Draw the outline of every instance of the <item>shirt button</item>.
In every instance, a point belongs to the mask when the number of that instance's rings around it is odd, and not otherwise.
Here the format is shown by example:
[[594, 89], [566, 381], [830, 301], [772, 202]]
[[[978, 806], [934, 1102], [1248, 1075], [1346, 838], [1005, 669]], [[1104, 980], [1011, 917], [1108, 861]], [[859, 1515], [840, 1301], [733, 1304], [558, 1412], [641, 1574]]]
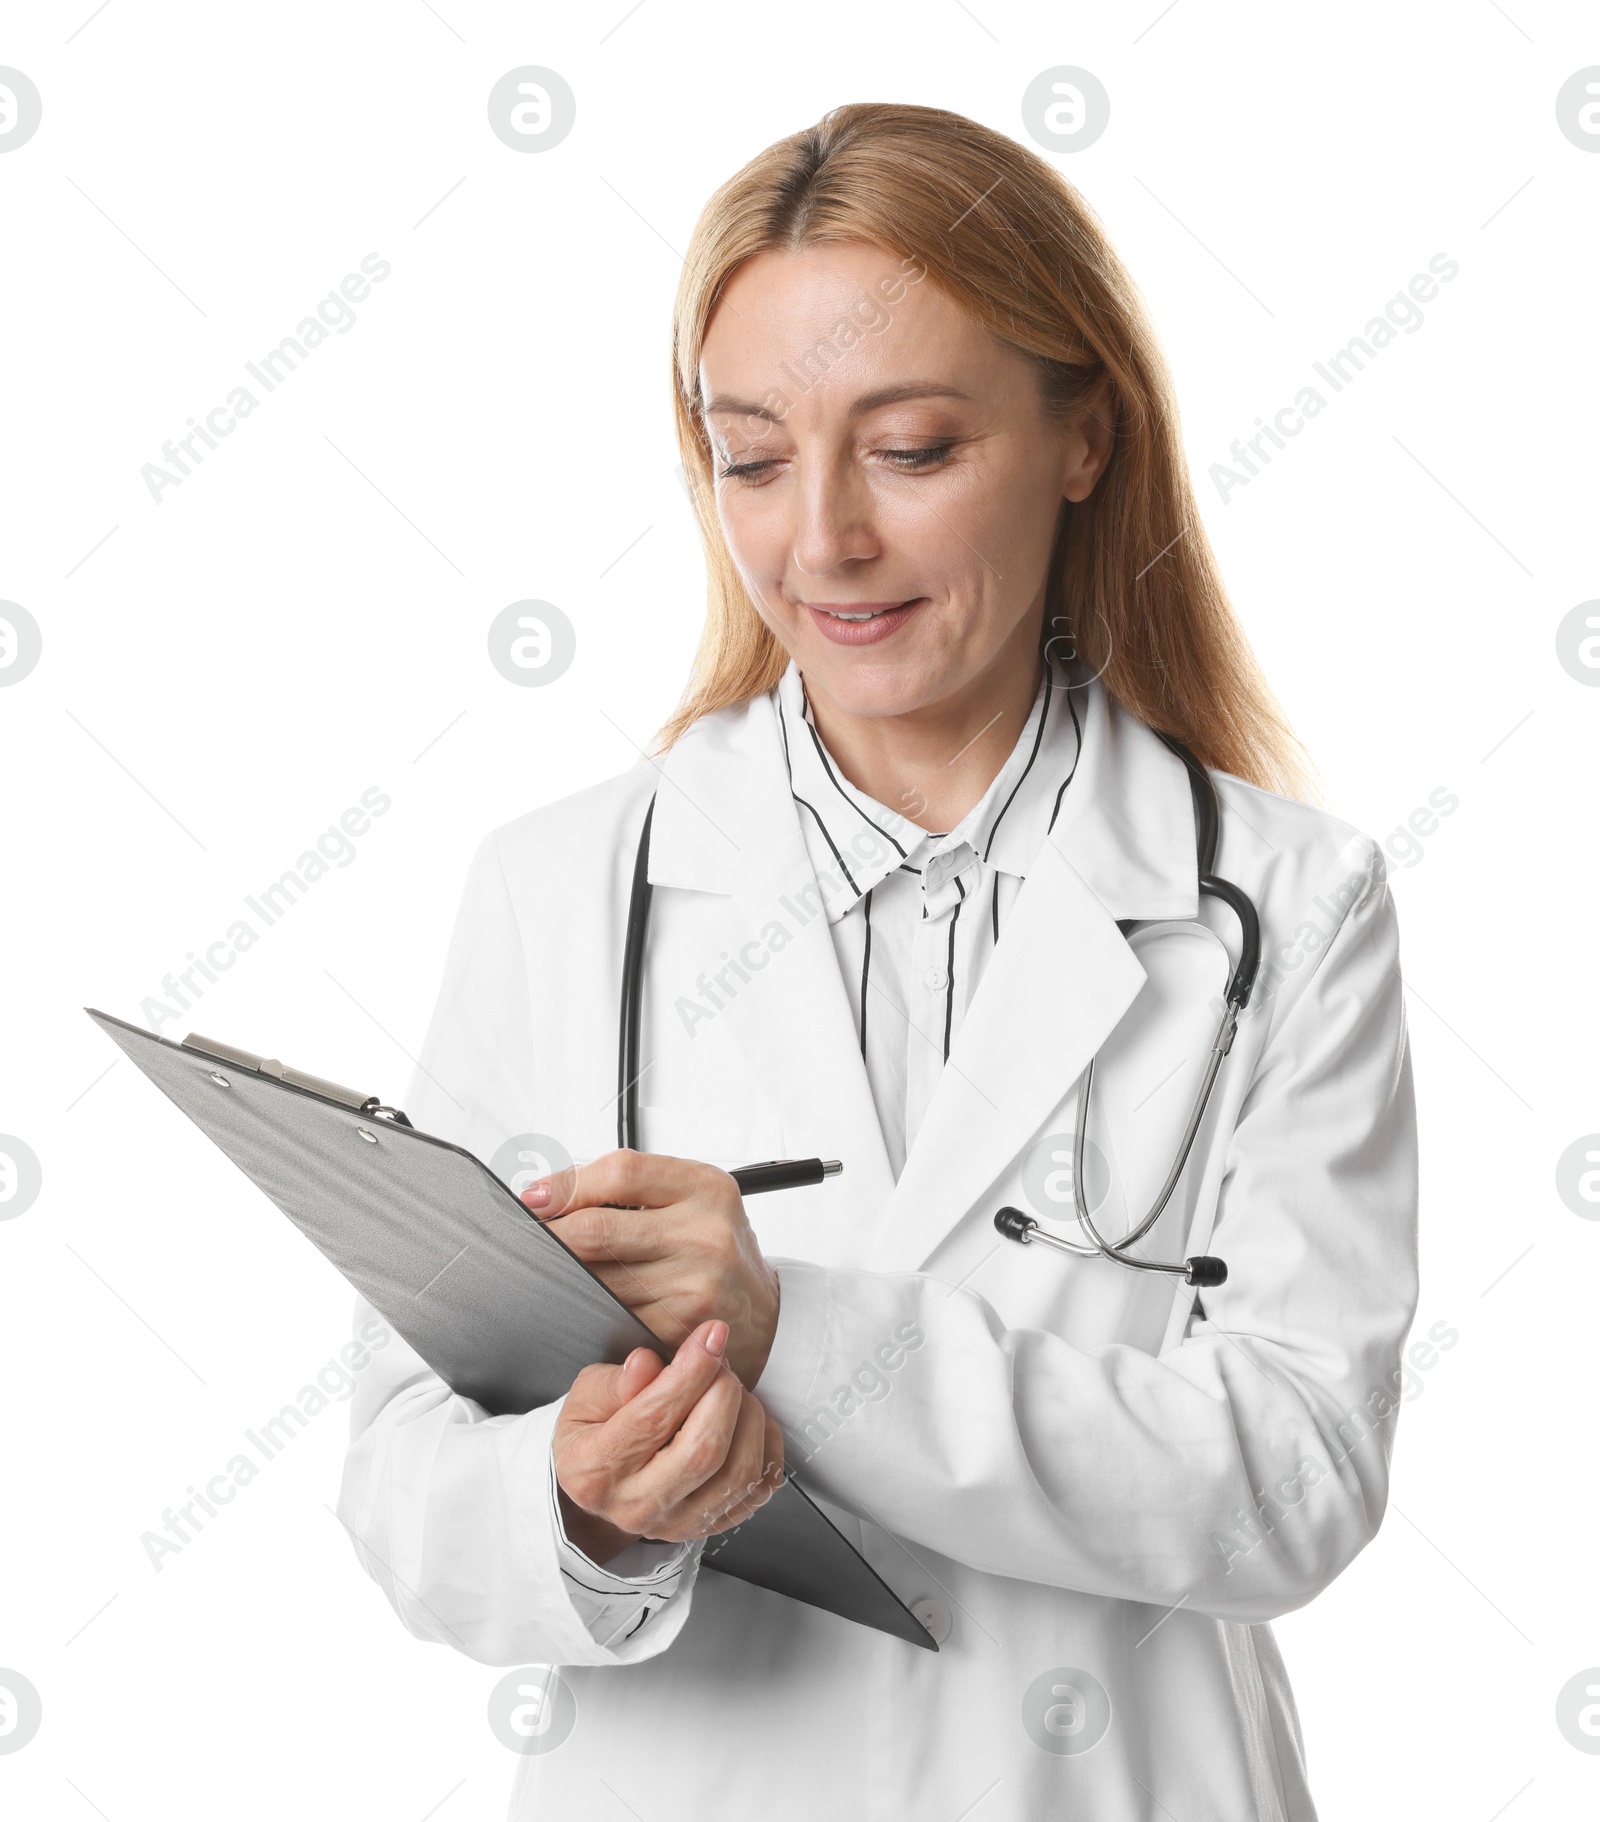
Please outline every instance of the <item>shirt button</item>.
[[940, 966], [932, 966], [925, 972], [925, 981], [930, 990], [942, 990], [948, 985], [948, 976], [945, 969]]
[[925, 1598], [912, 1603], [910, 1611], [937, 1644], [943, 1644], [951, 1632], [952, 1618], [948, 1609], [941, 1603], [930, 1598]]

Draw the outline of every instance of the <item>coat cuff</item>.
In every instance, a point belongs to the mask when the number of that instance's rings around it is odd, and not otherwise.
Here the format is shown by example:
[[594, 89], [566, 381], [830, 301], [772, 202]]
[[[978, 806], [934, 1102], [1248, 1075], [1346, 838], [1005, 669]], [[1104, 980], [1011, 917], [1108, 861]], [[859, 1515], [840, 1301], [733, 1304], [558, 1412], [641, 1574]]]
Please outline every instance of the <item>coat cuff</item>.
[[830, 1322], [829, 1274], [825, 1267], [793, 1260], [777, 1259], [770, 1261], [778, 1276], [780, 1288], [779, 1317], [771, 1352], [753, 1393], [785, 1430], [806, 1412], [826, 1355]]
[[565, 1531], [553, 1454], [548, 1452], [547, 1494], [555, 1559], [570, 1609], [582, 1623], [593, 1645], [607, 1656], [598, 1661], [632, 1661], [664, 1649], [686, 1620], [690, 1593], [699, 1564], [699, 1543], [674, 1544], [645, 1538], [636, 1540], [605, 1565], [598, 1565], [570, 1540]]

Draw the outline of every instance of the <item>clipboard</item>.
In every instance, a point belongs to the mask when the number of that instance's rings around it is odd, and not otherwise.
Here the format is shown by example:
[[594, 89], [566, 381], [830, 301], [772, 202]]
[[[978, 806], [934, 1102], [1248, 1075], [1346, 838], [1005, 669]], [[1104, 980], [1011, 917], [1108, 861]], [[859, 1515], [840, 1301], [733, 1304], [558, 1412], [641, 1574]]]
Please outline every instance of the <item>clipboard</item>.
[[[494, 1415], [518, 1414], [562, 1398], [582, 1368], [596, 1361], [617, 1364], [641, 1344], [669, 1361], [675, 1349], [648, 1330], [478, 1158], [457, 1145], [419, 1131], [399, 1111], [359, 1092], [193, 1033], [181, 1044], [94, 1009], [84, 1009], [125, 1055], [245, 1173], [450, 1387]], [[706, 1542], [701, 1567], [749, 1582], [927, 1649], [939, 1649], [930, 1634], [800, 1486], [792, 1472], [750, 1520]]]

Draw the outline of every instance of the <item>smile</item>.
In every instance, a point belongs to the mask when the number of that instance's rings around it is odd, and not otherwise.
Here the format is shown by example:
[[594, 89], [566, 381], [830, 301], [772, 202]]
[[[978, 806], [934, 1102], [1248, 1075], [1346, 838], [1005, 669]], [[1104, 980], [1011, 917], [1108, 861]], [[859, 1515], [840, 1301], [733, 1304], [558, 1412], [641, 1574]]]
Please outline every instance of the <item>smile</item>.
[[892, 635], [927, 598], [916, 597], [905, 601], [849, 604], [805, 603], [822, 635], [833, 643], [856, 645], [877, 642]]

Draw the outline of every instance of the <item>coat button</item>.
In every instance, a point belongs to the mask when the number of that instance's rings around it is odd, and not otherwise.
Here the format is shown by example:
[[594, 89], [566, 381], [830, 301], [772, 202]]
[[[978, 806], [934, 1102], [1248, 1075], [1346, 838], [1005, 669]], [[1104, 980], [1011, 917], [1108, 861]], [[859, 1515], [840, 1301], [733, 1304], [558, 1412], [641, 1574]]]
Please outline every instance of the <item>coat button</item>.
[[942, 1603], [930, 1598], [923, 1598], [913, 1603], [909, 1611], [926, 1629], [936, 1644], [943, 1644], [948, 1637], [952, 1627], [951, 1613]]

